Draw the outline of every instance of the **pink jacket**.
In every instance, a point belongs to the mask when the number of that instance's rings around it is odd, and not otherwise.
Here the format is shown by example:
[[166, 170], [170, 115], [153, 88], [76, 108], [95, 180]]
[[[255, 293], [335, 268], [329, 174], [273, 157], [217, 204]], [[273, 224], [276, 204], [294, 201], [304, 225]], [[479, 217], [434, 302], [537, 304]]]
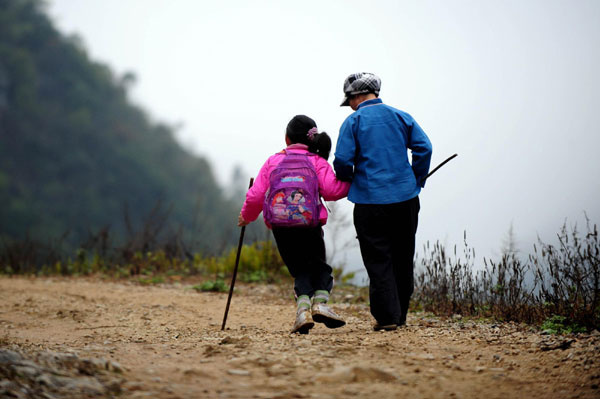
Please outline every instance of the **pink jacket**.
[[[263, 208], [263, 204], [266, 193], [269, 187], [269, 180], [271, 173], [282, 160], [285, 154], [284, 150], [269, 157], [260, 170], [252, 186], [247, 193], [241, 212], [242, 217], [249, 222], [256, 220]], [[327, 201], [335, 201], [347, 196], [350, 187], [350, 183], [337, 180], [332, 168], [326, 160], [319, 156], [311, 156], [307, 158], [313, 163], [318, 178], [319, 186], [319, 192], [322, 198]], [[287, 147], [287, 151], [295, 153], [308, 153], [308, 147], [303, 144], [293, 144]], [[321, 206], [319, 218], [322, 226], [326, 224], [328, 214], [325, 206]]]

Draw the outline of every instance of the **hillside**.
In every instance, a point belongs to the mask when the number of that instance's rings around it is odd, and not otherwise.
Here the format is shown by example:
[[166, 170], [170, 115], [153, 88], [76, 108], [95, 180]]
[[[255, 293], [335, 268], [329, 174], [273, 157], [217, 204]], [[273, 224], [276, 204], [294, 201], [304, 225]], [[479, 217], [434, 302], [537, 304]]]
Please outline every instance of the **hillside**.
[[154, 122], [146, 112], [129, 101], [127, 89], [135, 80], [135, 75], [116, 76], [107, 65], [91, 60], [77, 37], [66, 37], [58, 31], [45, 13], [43, 2], [35, 0], [0, 0], [0, 204], [0, 238], [21, 239], [28, 237], [45, 242], [63, 237], [68, 246], [75, 246], [104, 230], [109, 232], [113, 244], [145, 229], [178, 239], [185, 238], [192, 248], [208, 251], [215, 250], [234, 240], [235, 229], [222, 227], [227, 219], [234, 225], [239, 205], [227, 200], [216, 182], [207, 160], [190, 154], [175, 141], [173, 128]]

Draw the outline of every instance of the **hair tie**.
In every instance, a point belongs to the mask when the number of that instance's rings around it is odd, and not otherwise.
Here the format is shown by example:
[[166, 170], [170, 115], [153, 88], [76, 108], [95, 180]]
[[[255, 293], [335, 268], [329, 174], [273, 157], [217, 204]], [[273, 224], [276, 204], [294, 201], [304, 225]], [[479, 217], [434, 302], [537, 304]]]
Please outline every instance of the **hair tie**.
[[318, 133], [318, 129], [315, 127], [314, 127], [310, 129], [307, 134], [308, 138], [312, 141], [316, 133], [317, 135]]

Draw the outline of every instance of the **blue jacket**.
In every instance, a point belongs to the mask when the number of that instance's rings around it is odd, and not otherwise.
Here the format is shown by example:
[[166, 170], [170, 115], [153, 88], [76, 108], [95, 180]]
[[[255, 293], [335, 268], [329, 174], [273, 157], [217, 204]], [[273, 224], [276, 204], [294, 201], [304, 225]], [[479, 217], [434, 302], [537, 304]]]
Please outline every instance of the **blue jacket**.
[[[418, 124], [409, 114], [382, 103], [382, 99], [376, 98], [361, 103], [355, 112], [348, 116], [341, 126], [333, 163], [338, 179], [353, 181], [347, 198], [352, 202], [362, 204], [386, 204], [406, 201], [417, 196], [425, 183], [419, 180], [428, 174], [433, 147], [427, 136]], [[407, 149], [412, 150], [412, 166], [408, 158]]]

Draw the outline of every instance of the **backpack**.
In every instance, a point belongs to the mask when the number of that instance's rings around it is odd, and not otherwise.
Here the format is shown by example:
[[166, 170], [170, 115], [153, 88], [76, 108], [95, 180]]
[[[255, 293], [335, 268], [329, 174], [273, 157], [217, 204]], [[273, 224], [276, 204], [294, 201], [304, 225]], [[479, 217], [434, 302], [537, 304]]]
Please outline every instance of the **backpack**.
[[266, 193], [263, 205], [263, 212], [266, 223], [274, 227], [314, 227], [319, 226], [320, 202], [318, 178], [314, 167], [308, 157], [317, 155], [312, 153], [301, 154], [288, 152], [284, 149], [285, 153], [283, 160], [271, 173], [269, 180], [269, 188]]

